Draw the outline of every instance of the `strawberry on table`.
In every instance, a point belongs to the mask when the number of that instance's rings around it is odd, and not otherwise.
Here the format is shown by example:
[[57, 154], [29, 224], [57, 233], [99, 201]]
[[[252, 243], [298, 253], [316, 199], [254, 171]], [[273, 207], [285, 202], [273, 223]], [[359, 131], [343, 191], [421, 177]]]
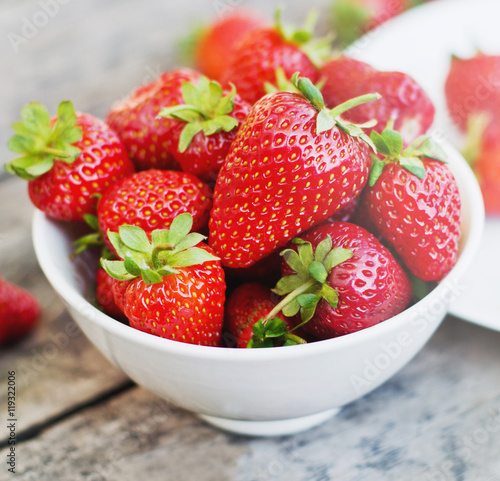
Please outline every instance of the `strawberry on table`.
[[444, 161], [447, 156], [433, 140], [423, 137], [418, 139], [404, 151], [401, 136], [390, 128], [379, 134], [372, 132], [371, 137], [383, 159], [376, 159], [373, 164], [369, 185], [362, 193], [356, 219], [375, 234], [380, 236], [397, 254], [412, 274], [424, 281], [439, 281], [448, 273], [455, 264], [458, 256], [458, 243], [460, 234], [461, 204], [458, 186], [452, 173]]
[[445, 93], [448, 109], [452, 119], [464, 133], [468, 126], [468, 122], [471, 115], [483, 112], [489, 113], [493, 121], [500, 125], [500, 83], [499, 79], [500, 73], [500, 56], [488, 55], [480, 53], [471, 58], [463, 59], [456, 56], [452, 56], [450, 68], [445, 84]]
[[412, 293], [411, 284], [405, 272], [392, 255], [374, 236], [360, 226], [344, 222], [326, 222], [302, 234], [291, 242], [286, 250], [282, 251], [283, 261], [282, 277], [274, 290], [279, 296], [284, 296], [278, 307], [285, 316], [292, 317], [296, 316], [295, 323], [301, 324], [301, 328], [318, 339], [326, 339], [355, 332], [379, 323], [403, 311], [410, 304]]
[[[189, 213], [193, 219], [193, 230], [198, 231], [206, 230], [210, 211], [212, 204], [212, 189], [193, 175], [183, 172], [151, 169], [144, 171], [138, 172], [122, 180], [106, 191], [98, 203], [98, 222], [100, 231], [106, 234], [109, 230], [116, 233], [121, 225], [128, 224], [141, 227], [149, 236], [153, 230], [168, 228], [176, 216], [183, 213]], [[103, 236], [107, 246], [114, 252], [113, 247], [107, 235]]]
[[299, 233], [324, 220], [352, 201], [361, 191], [367, 181], [371, 163], [370, 151], [366, 142], [371, 143], [361, 127], [344, 121], [340, 116], [353, 105], [380, 98], [375, 94], [352, 100], [330, 111], [326, 110], [320, 93], [308, 79], [295, 76], [293, 81], [303, 94], [280, 92], [269, 94], [255, 104], [239, 130], [217, 180], [214, 192], [214, 203], [209, 224], [210, 232], [210, 244], [226, 267], [240, 268], [249, 266], [273, 252]]
[[374, 128], [379, 134], [392, 119], [394, 123], [394, 129], [401, 133], [406, 146], [418, 137], [426, 133], [433, 123], [435, 112], [435, 107], [423, 88], [409, 75], [401, 72], [380, 71], [367, 64], [348, 57], [339, 57], [328, 62], [321, 67], [320, 74], [324, 81], [322, 92], [327, 106], [331, 108], [353, 97], [372, 92], [379, 92], [383, 98], [378, 102], [367, 103], [354, 108], [345, 114], [345, 118], [355, 123], [363, 123], [373, 119], [378, 120]]
[[68, 221], [82, 221], [85, 215], [95, 213], [97, 202], [96, 196], [123, 177], [132, 174], [134, 168], [116, 134], [102, 121], [88, 114], [76, 113], [71, 102], [65, 101], [59, 105], [57, 118], [51, 119], [46, 108], [34, 101], [22, 108], [21, 121], [14, 123], [13, 127], [16, 132], [9, 142], [9, 149], [22, 155], [5, 165], [7, 171], [28, 180], [28, 193], [34, 205], [52, 218]]
[[32, 294], [20, 287], [11, 283], [5, 279], [0, 277], [0, 345], [7, 345], [16, 342], [31, 332], [35, 326], [40, 316], [40, 307], [38, 302]]
[[172, 154], [183, 171], [194, 174], [204, 181], [215, 181], [218, 173], [239, 127], [248, 113], [250, 106], [237, 95], [234, 87], [230, 90], [223, 90], [220, 84], [201, 75], [197, 82], [185, 82], [182, 86], [182, 103], [163, 108], [157, 118], [167, 118], [176, 119], [179, 125], [171, 132]]
[[198, 70], [210, 78], [219, 81], [235, 46], [245, 34], [264, 25], [263, 20], [251, 11], [240, 9], [236, 9], [207, 27], [202, 33], [195, 45], [195, 63]]
[[204, 238], [201, 234], [190, 232], [192, 228], [192, 217], [188, 214], [181, 214], [175, 218], [169, 229], [153, 230], [151, 242], [144, 231], [138, 227], [122, 225], [117, 233], [109, 234], [114, 246], [123, 261], [101, 260], [102, 266], [114, 278], [127, 282], [122, 290], [122, 302], [123, 310], [133, 328], [164, 338], [192, 344], [219, 346], [221, 337], [225, 295], [224, 271], [209, 247], [201, 242]]
[[172, 129], [179, 123], [175, 120], [167, 118], [160, 119], [156, 118], [162, 108], [183, 103], [182, 94], [182, 85], [186, 82], [196, 81], [199, 77], [198, 73], [189, 69], [180, 69], [163, 73], [159, 78], [137, 88], [129, 95], [112, 106], [107, 116], [106, 121], [117, 133], [138, 170], [151, 169], [172, 169], [176, 170], [178, 166], [172, 155], [173, 141], [171, 135]]
[[234, 49], [222, 79], [223, 84], [231, 82], [235, 85], [241, 97], [252, 104], [266, 94], [265, 85], [268, 83], [274, 85], [276, 81], [277, 69], [282, 68], [287, 79], [297, 72], [315, 82], [319, 79], [317, 65], [326, 56], [329, 49], [329, 39], [314, 40], [312, 35], [316, 17], [310, 15], [303, 30], [295, 30], [283, 25], [278, 10], [275, 27], [269, 27], [253, 30], [245, 35]]

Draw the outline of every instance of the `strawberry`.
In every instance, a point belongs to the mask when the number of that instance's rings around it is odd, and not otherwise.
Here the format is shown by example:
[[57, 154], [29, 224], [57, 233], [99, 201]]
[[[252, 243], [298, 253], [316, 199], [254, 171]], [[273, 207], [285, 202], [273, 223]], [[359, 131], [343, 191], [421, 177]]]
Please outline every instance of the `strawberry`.
[[338, 36], [340, 43], [344, 47], [376, 27], [402, 13], [419, 2], [415, 0], [336, 0], [333, 6], [333, 20], [334, 28]]
[[[168, 228], [175, 217], [182, 213], [190, 213], [194, 220], [193, 228], [197, 231], [205, 231], [212, 203], [212, 191], [210, 187], [202, 182], [194, 175], [183, 172], [151, 169], [139, 172], [121, 180], [105, 192], [99, 202], [98, 211], [99, 228], [104, 234], [109, 231], [117, 232], [119, 227], [124, 224], [129, 224], [138, 226], [145, 230], [149, 236], [153, 230]], [[104, 240], [109, 248], [114, 251], [108, 237], [104, 235]]]
[[306, 27], [302, 30], [294, 30], [281, 24], [279, 9], [276, 14], [276, 26], [253, 30], [246, 34], [234, 49], [222, 78], [222, 83], [233, 82], [240, 95], [247, 101], [252, 104], [266, 94], [265, 83], [275, 84], [278, 69], [282, 68], [287, 79], [291, 77], [297, 71], [315, 83], [318, 79], [318, 71], [316, 66], [325, 55], [328, 48], [329, 39], [314, 41], [311, 36], [315, 20], [312, 16], [306, 22]]
[[372, 92], [379, 92], [382, 96], [381, 101], [362, 105], [351, 110], [345, 114], [345, 118], [356, 123], [363, 123], [373, 119], [378, 120], [374, 130], [380, 133], [390, 121], [394, 121], [394, 129], [402, 134], [405, 145], [409, 144], [419, 136], [425, 133], [433, 123], [435, 111], [434, 105], [422, 87], [410, 76], [401, 72], [387, 72], [379, 71], [365, 63], [346, 57], [340, 57], [326, 63], [321, 69], [320, 74], [324, 80], [322, 91], [327, 106], [334, 107], [350, 98]]
[[481, 189], [485, 206], [486, 213], [490, 215], [496, 215], [500, 214], [500, 141], [498, 140], [500, 136], [500, 119], [493, 119], [491, 114], [483, 111], [474, 113], [470, 115], [468, 122], [466, 144], [462, 152], [463, 156], [469, 163], [473, 169], [479, 182]]
[[[246, 348], [252, 336], [252, 329], [256, 322], [268, 315], [279, 302], [279, 297], [272, 293], [270, 289], [261, 284], [256, 282], [242, 284], [235, 289], [227, 301], [225, 311], [225, 322], [230, 338], [229, 347]], [[287, 319], [282, 313], [277, 313], [275, 317], [277, 317], [286, 323]]]
[[165, 72], [157, 79], [134, 90], [131, 94], [112, 106], [107, 116], [107, 122], [117, 133], [138, 170], [151, 169], [171, 169], [176, 170], [178, 166], [171, 153], [173, 146], [171, 130], [179, 124], [176, 120], [166, 118], [157, 120], [157, 116], [162, 108], [183, 103], [182, 94], [182, 87], [183, 83], [197, 80], [199, 76], [197, 72], [187, 69], [180, 69], [169, 72]]
[[360, 127], [343, 121], [339, 115], [361, 102], [378, 98], [376, 94], [352, 100], [330, 111], [326, 110], [320, 93], [309, 80], [294, 75], [293, 81], [304, 95], [286, 92], [271, 93], [256, 103], [239, 130], [217, 180], [214, 192], [214, 203], [209, 224], [211, 245], [225, 267], [241, 268], [249, 266], [273, 252], [299, 233], [322, 221], [342, 208], [360, 193], [367, 180], [371, 164], [369, 149], [365, 142], [371, 143]]
[[237, 95], [233, 85], [232, 91], [223, 90], [219, 83], [209, 80], [206, 76], [201, 76], [196, 83], [192, 82], [187, 82], [182, 85], [182, 103], [162, 109], [157, 117], [176, 119], [179, 125], [172, 130], [171, 138], [172, 142], [172, 153], [182, 170], [196, 175], [204, 181], [214, 181], [234, 139], [237, 129], [246, 116], [250, 106]]
[[283, 276], [273, 291], [284, 297], [278, 306], [282, 305], [282, 313], [288, 317], [298, 316], [297, 322], [301, 324], [302, 329], [318, 339], [326, 339], [355, 332], [377, 324], [403, 311], [410, 304], [412, 293], [410, 281], [402, 268], [387, 249], [371, 234], [361, 227], [354, 224], [342, 222], [327, 222], [311, 229], [292, 241], [282, 253], [284, 259], [282, 272]]
[[210, 78], [219, 81], [235, 46], [246, 33], [263, 26], [263, 21], [253, 12], [241, 9], [237, 9], [224, 16], [204, 30], [195, 45], [195, 63], [198, 70]]
[[404, 151], [401, 136], [393, 130], [387, 129], [380, 135], [372, 131], [372, 139], [383, 158], [374, 162], [368, 186], [361, 196], [358, 212], [358, 220], [371, 231], [382, 238], [395, 251], [412, 274], [424, 281], [439, 281], [449, 272], [456, 262], [458, 253], [458, 243], [460, 234], [461, 206], [459, 191], [454, 176], [443, 161], [446, 157], [437, 144], [427, 138], [420, 138]]
[[211, 249], [201, 242], [205, 237], [197, 233], [190, 233], [193, 222], [190, 214], [181, 214], [173, 220], [169, 229], [159, 229], [152, 232], [150, 241], [143, 230], [135, 226], [122, 225], [117, 233], [108, 234], [117, 252], [124, 261], [101, 260], [102, 266], [112, 277], [128, 283], [125, 287], [122, 300], [123, 310], [133, 328], [172, 340], [194, 344], [218, 346], [221, 338], [225, 293], [224, 273], [217, 258], [211, 253]]
[[40, 307], [35, 297], [27, 291], [18, 286], [11, 283], [5, 279], [0, 277], [0, 345], [11, 344], [25, 336], [34, 328], [40, 316]]
[[28, 180], [28, 191], [33, 204], [52, 218], [68, 221], [82, 221], [85, 214], [95, 213], [97, 202], [96, 196], [120, 179], [132, 173], [134, 168], [116, 134], [102, 121], [88, 114], [76, 113], [71, 102], [65, 101], [59, 105], [57, 118], [51, 120], [47, 109], [36, 102], [32, 102], [23, 108], [21, 114], [22, 121], [12, 124], [16, 132], [9, 141], [10, 150], [23, 155], [6, 164], [7, 171]]
[[455, 56], [452, 57], [451, 64], [445, 84], [445, 93], [448, 109], [452, 119], [462, 131], [466, 131], [469, 117], [473, 114], [488, 112], [495, 121], [500, 124], [500, 83], [498, 79], [500, 75], [500, 56], [495, 56], [479, 53], [470, 59], [462, 59]]
[[115, 302], [113, 291], [113, 286], [115, 282], [120, 282], [113, 279], [102, 267], [98, 267], [96, 271], [96, 299], [99, 305], [106, 314], [120, 321], [124, 316], [121, 308]]

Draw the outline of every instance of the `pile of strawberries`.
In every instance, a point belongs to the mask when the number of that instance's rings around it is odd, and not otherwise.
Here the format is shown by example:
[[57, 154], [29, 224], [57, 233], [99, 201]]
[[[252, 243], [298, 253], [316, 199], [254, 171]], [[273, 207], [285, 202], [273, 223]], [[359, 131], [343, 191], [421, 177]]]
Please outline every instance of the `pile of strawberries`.
[[[184, 68], [164, 73], [156, 80], [137, 89], [110, 109], [105, 122], [74, 110], [71, 102], [62, 102], [55, 119], [38, 103], [27, 104], [8, 147], [21, 155], [7, 165], [9, 171], [27, 179], [32, 202], [49, 216], [62, 221], [86, 221], [95, 230], [77, 242], [77, 253], [88, 246], [106, 244], [97, 275], [97, 297], [104, 311], [140, 330], [176, 341], [214, 346], [265, 347], [299, 344], [349, 334], [386, 320], [407, 308], [413, 300], [412, 280], [438, 283], [456, 263], [460, 230], [460, 199], [456, 182], [438, 145], [424, 135], [433, 122], [434, 108], [424, 91], [408, 74], [379, 71], [355, 59], [327, 54], [328, 40], [314, 38], [310, 20], [309, 29], [294, 30], [282, 24], [278, 14], [276, 26], [262, 25], [260, 20], [237, 13], [210, 27], [198, 44], [200, 72]], [[222, 22], [234, 34], [223, 44], [216, 33]]]

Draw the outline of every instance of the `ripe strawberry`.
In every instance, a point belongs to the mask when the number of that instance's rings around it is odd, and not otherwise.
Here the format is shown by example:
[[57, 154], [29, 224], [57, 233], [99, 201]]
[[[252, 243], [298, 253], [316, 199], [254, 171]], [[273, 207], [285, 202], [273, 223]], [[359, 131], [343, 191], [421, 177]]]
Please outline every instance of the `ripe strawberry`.
[[8, 171], [28, 180], [28, 193], [34, 205], [51, 217], [59, 220], [74, 221], [83, 220], [85, 214], [95, 213], [97, 202], [96, 196], [123, 177], [131, 174], [135, 170], [116, 134], [103, 122], [87, 114], [75, 113], [72, 103], [64, 100], [59, 106], [57, 118], [51, 120], [47, 109], [36, 102], [32, 102], [23, 108], [21, 114], [22, 121], [12, 124], [16, 132], [9, 142], [9, 149], [22, 155], [4, 166]]
[[500, 56], [494, 56], [478, 53], [475, 57], [468, 59], [462, 59], [455, 56], [452, 57], [450, 69], [445, 84], [445, 92], [448, 109], [453, 120], [462, 131], [466, 131], [468, 120], [473, 113], [488, 112], [496, 122], [500, 123], [500, 83], [498, 79], [500, 75]]
[[349, 44], [366, 33], [390, 19], [402, 13], [412, 6], [412, 0], [336, 0], [333, 6], [333, 17], [334, 27], [340, 41], [344, 46]]
[[114, 283], [120, 281], [117, 281], [113, 278], [102, 268], [98, 267], [96, 271], [96, 299], [99, 305], [106, 314], [118, 320], [123, 319], [124, 315], [122, 310], [116, 303], [114, 299], [113, 288]]
[[232, 82], [236, 87], [240, 96], [247, 101], [252, 104], [266, 94], [265, 83], [275, 84], [276, 80], [277, 70], [281, 67], [288, 79], [297, 71], [303, 76], [308, 77], [313, 83], [319, 79], [316, 64], [319, 63], [321, 58], [326, 55], [329, 39], [318, 41], [312, 41], [313, 19], [307, 20], [305, 29], [296, 31], [282, 25], [279, 11], [277, 11], [276, 26], [254, 30], [246, 34], [234, 49], [222, 78], [222, 84]]
[[[202, 231], [206, 229], [212, 202], [212, 190], [208, 185], [203, 183], [194, 175], [183, 172], [151, 169], [139, 172], [121, 180], [105, 192], [99, 202], [98, 209], [99, 228], [104, 234], [109, 231], [116, 232], [121, 225], [128, 224], [140, 226], [149, 236], [153, 230], [168, 228], [175, 217], [182, 213], [189, 213], [194, 218], [194, 231]], [[104, 240], [107, 246], [113, 251], [109, 238], [104, 235]]]
[[387, 128], [381, 135], [372, 132], [372, 139], [380, 153], [385, 156], [383, 160], [374, 162], [369, 184], [361, 196], [358, 212], [358, 220], [371, 231], [382, 238], [398, 255], [409, 270], [417, 277], [425, 281], [440, 281], [451, 269], [457, 260], [461, 215], [461, 205], [458, 187], [451, 171], [442, 161], [446, 156], [432, 140], [421, 138], [403, 152], [401, 135]]
[[165, 72], [157, 79], [134, 90], [131, 94], [112, 106], [107, 116], [107, 122], [117, 133], [138, 170], [151, 169], [177, 169], [178, 166], [172, 155], [173, 142], [171, 135], [172, 129], [178, 125], [178, 121], [171, 119], [156, 119], [161, 108], [182, 103], [182, 85], [186, 82], [196, 81], [200, 75], [196, 72], [188, 69], [180, 69], [169, 72]]
[[378, 98], [375, 94], [348, 102], [331, 111], [325, 111], [322, 96], [309, 80], [294, 76], [294, 81], [303, 95], [286, 92], [269, 94], [256, 103], [239, 130], [217, 180], [214, 192], [214, 203], [209, 224], [210, 232], [210, 245], [221, 258], [223, 266], [238, 268], [247, 267], [270, 254], [299, 233], [322, 221], [342, 208], [360, 193], [368, 178], [371, 161], [368, 147], [363, 140], [370, 142], [360, 127], [344, 122], [339, 115], [360, 102]]
[[117, 252], [124, 261], [101, 260], [102, 265], [107, 272], [116, 279], [128, 282], [122, 299], [124, 312], [133, 328], [165, 338], [193, 344], [216, 346], [220, 344], [223, 316], [225, 293], [224, 273], [217, 258], [211, 252], [211, 248], [200, 242], [205, 238], [197, 233], [189, 233], [192, 228], [192, 217], [188, 214], [181, 214], [175, 218], [169, 229], [156, 230], [151, 234], [152, 242], [150, 242], [145, 232], [138, 227], [122, 225], [117, 233], [111, 233], [110, 237]]
[[[246, 348], [252, 336], [252, 329], [255, 323], [268, 315], [279, 302], [279, 297], [273, 293], [270, 289], [259, 283], [254, 282], [242, 284], [235, 289], [227, 301], [225, 311], [225, 317], [226, 327], [231, 337], [228, 343], [230, 347]], [[287, 318], [282, 313], [277, 313], [275, 317], [279, 318], [286, 322]]]
[[365, 63], [346, 57], [340, 57], [325, 64], [321, 69], [320, 74], [325, 81], [322, 91], [327, 106], [333, 107], [353, 97], [372, 92], [378, 92], [383, 96], [379, 102], [369, 103], [356, 107], [345, 114], [345, 118], [356, 123], [364, 123], [374, 119], [378, 121], [374, 129], [380, 134], [390, 121], [394, 120], [394, 129], [400, 132], [406, 145], [410, 143], [429, 129], [433, 122], [435, 111], [434, 105], [422, 87], [410, 76], [401, 72], [387, 72], [379, 71]]
[[476, 112], [470, 115], [468, 123], [466, 144], [462, 153], [473, 169], [479, 182], [481, 189], [485, 206], [486, 213], [490, 215], [496, 215], [500, 214], [500, 140], [500, 118], [496, 119], [492, 118], [490, 113], [483, 112], [479, 113]]
[[223, 90], [219, 83], [210, 80], [206, 77], [202, 76], [198, 79], [197, 84], [189, 82], [182, 84], [182, 103], [161, 110], [157, 118], [167, 118], [176, 119], [179, 125], [172, 129], [171, 137], [172, 143], [172, 153], [175, 159], [180, 165], [183, 171], [191, 173], [206, 181], [215, 181], [239, 126], [248, 113], [250, 106], [237, 95], [233, 85], [232, 91]]
[[20, 339], [28, 334], [35, 326], [40, 316], [40, 307], [35, 297], [27, 291], [15, 285], [0, 277], [0, 345], [10, 344]]
[[237, 9], [224, 16], [204, 30], [195, 47], [195, 63], [198, 70], [210, 78], [219, 81], [235, 46], [245, 34], [259, 27], [263, 26], [264, 23], [260, 17], [249, 11], [241, 9]]
[[283, 276], [274, 290], [278, 295], [287, 296], [280, 302], [284, 306], [282, 312], [287, 316], [301, 315], [296, 321], [302, 323], [302, 329], [319, 339], [325, 339], [355, 332], [377, 324], [403, 311], [410, 304], [412, 293], [410, 281], [402, 268], [387, 249], [371, 234], [361, 227], [354, 224], [342, 222], [327, 222], [311, 229], [292, 241], [282, 255], [284, 259], [283, 268]]

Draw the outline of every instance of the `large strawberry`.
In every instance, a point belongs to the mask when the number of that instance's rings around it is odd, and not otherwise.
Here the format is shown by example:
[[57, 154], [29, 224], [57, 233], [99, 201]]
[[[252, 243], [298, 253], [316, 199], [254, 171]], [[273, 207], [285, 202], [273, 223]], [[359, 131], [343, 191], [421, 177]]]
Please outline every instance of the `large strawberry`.
[[118, 134], [135, 165], [140, 170], [153, 168], [162, 169], [174, 169], [178, 167], [172, 155], [173, 140], [171, 134], [173, 128], [178, 125], [177, 120], [165, 118], [161, 120], [157, 118], [161, 108], [182, 103], [182, 87], [183, 83], [197, 80], [199, 76], [197, 72], [187, 69], [180, 69], [161, 74], [159, 78], [137, 88], [129, 95], [112, 106], [107, 116], [107, 122]]
[[216, 21], [206, 28], [198, 39], [195, 46], [195, 62], [197, 69], [208, 77], [215, 80], [220, 81], [222, 73], [226, 68], [229, 59], [235, 46], [245, 34], [264, 25], [262, 19], [250, 11], [240, 9], [232, 10], [232, 11]]
[[427, 94], [417, 82], [407, 74], [400, 72], [392, 72], [380, 71], [365, 63], [346, 57], [340, 57], [326, 63], [321, 69], [321, 75], [324, 80], [322, 91], [327, 106], [333, 107], [353, 97], [376, 91], [382, 95], [382, 99], [378, 102], [365, 104], [354, 108], [345, 114], [345, 118], [355, 123], [363, 123], [373, 119], [378, 120], [375, 129], [380, 134], [390, 121], [394, 121], [394, 129], [400, 132], [406, 145], [427, 132], [434, 120], [435, 108]]
[[28, 180], [28, 193], [34, 205], [51, 217], [61, 220], [72, 221], [81, 221], [86, 214], [96, 213], [97, 196], [124, 176], [130, 175], [134, 170], [123, 146], [115, 133], [102, 121], [88, 114], [76, 113], [71, 102], [65, 101], [59, 105], [57, 118], [51, 119], [46, 108], [36, 102], [32, 102], [23, 108], [21, 114], [22, 121], [12, 124], [16, 133], [10, 140], [8, 145], [11, 151], [23, 154], [4, 166], [8, 171]]
[[188, 214], [181, 214], [175, 218], [168, 230], [164, 229], [152, 231], [151, 242], [143, 230], [135, 226], [121, 226], [118, 233], [109, 234], [114, 246], [123, 261], [102, 260], [102, 265], [111, 276], [119, 280], [128, 282], [123, 290], [122, 307], [131, 327], [158, 336], [186, 343], [215, 346], [220, 344], [223, 319], [225, 292], [224, 272], [217, 258], [211, 253], [211, 249], [201, 242], [205, 237], [197, 233], [189, 233], [192, 228], [192, 217]]
[[176, 119], [180, 124], [172, 130], [171, 139], [173, 143], [172, 148], [172, 153], [175, 159], [180, 165], [183, 171], [191, 173], [206, 181], [215, 181], [239, 126], [248, 113], [250, 106], [237, 95], [234, 87], [230, 90], [223, 90], [220, 84], [202, 75], [196, 83], [192, 82], [187, 82], [182, 85], [182, 103], [164, 108], [160, 111], [158, 118], [169, 118]]
[[387, 249], [374, 236], [364, 229], [354, 224], [342, 222], [327, 222], [311, 229], [292, 241], [282, 253], [284, 259], [283, 268], [283, 277], [278, 283], [274, 291], [284, 297], [278, 306], [282, 306], [282, 313], [287, 316], [298, 316], [296, 322], [303, 324], [302, 329], [320, 340], [355, 332], [381, 322], [403, 311], [410, 304], [412, 293], [410, 281], [402, 268]]
[[[100, 232], [107, 233], [108, 231], [117, 232], [120, 226], [124, 224], [140, 226], [149, 236], [153, 230], [168, 228], [175, 217], [182, 213], [189, 213], [193, 218], [195, 231], [202, 231], [206, 229], [212, 202], [212, 189], [193, 175], [183, 172], [151, 169], [144, 171], [138, 172], [118, 182], [104, 193], [98, 204], [98, 218]], [[104, 240], [109, 248], [113, 249], [108, 237], [104, 234]]]
[[415, 3], [415, 0], [336, 0], [333, 5], [333, 18], [335, 30], [338, 36], [338, 40], [345, 46], [379, 25], [403, 12]]
[[40, 307], [38, 302], [32, 294], [18, 286], [15, 285], [0, 277], [0, 345], [12, 343], [20, 339], [33, 330], [40, 316]]
[[270, 254], [299, 233], [322, 221], [342, 208], [358, 195], [367, 181], [371, 163], [370, 151], [365, 142], [369, 140], [360, 127], [343, 121], [339, 115], [355, 104], [379, 97], [371, 95], [348, 102], [330, 111], [326, 110], [320, 93], [309, 80], [295, 76], [293, 81], [304, 95], [285, 92], [269, 94], [256, 103], [238, 132], [219, 175], [214, 191], [214, 203], [210, 220], [210, 244], [220, 257], [224, 266], [237, 268], [249, 266]]
[[287, 79], [291, 77], [297, 71], [315, 83], [318, 79], [318, 71], [316, 66], [328, 48], [328, 39], [315, 41], [312, 37], [312, 32], [314, 24], [312, 16], [306, 23], [306, 27], [302, 30], [295, 30], [282, 25], [279, 11], [277, 11], [276, 26], [253, 30], [245, 35], [234, 49], [227, 68], [221, 81], [234, 83], [239, 93], [244, 99], [253, 104], [266, 94], [265, 83], [276, 84], [277, 69], [282, 68]]
[[420, 138], [404, 151], [401, 136], [396, 132], [387, 128], [382, 135], [372, 132], [372, 139], [384, 159], [375, 161], [371, 173], [369, 185], [362, 194], [358, 210], [358, 220], [371, 231], [381, 237], [398, 255], [409, 270], [417, 277], [425, 281], [440, 281], [450, 270], [457, 261], [461, 216], [461, 202], [457, 184], [451, 171], [443, 161], [446, 157], [437, 144], [428, 138]]
[[452, 57], [450, 69], [445, 84], [445, 92], [448, 109], [453, 120], [462, 131], [466, 131], [470, 115], [482, 112], [488, 112], [495, 121], [500, 123], [500, 70], [500, 56], [487, 55], [480, 53], [470, 59], [462, 59], [455, 56]]

